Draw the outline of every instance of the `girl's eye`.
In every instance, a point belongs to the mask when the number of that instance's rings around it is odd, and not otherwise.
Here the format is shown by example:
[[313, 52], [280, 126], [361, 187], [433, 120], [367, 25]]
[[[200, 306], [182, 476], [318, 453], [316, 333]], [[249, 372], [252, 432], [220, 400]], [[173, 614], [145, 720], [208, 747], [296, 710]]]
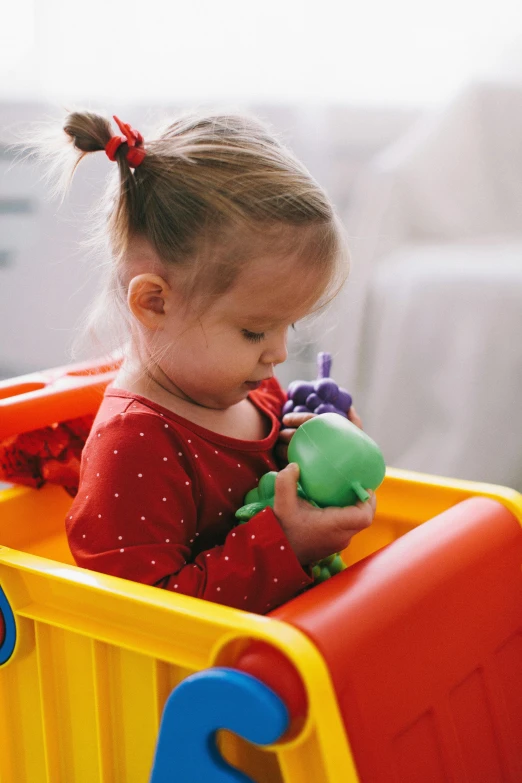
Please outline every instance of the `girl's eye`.
[[264, 337], [264, 333], [256, 333], [242, 328], [242, 333], [247, 340], [251, 342], [256, 343], [260, 342]]

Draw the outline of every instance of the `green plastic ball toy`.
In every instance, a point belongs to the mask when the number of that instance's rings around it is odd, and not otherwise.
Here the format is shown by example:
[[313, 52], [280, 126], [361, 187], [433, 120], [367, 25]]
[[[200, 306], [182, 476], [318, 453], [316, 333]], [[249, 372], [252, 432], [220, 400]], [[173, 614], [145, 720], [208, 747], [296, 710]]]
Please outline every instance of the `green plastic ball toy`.
[[288, 461], [298, 463], [300, 470], [300, 484], [306, 496], [314, 501], [319, 507], [334, 506], [342, 507], [353, 505], [359, 500], [364, 501], [368, 499], [367, 489], [375, 490], [383, 481], [386, 469], [384, 459], [378, 445], [365, 433], [348, 420], [334, 413], [327, 413], [307, 421], [297, 429], [290, 442], [288, 450]]
[[[345, 507], [370, 498], [367, 489], [376, 490], [385, 477], [385, 461], [377, 444], [361, 430], [345, 418], [335, 413], [325, 413], [302, 424], [293, 435], [288, 448], [288, 460], [299, 464], [300, 477], [297, 489], [297, 495], [318, 507], [336, 506]], [[236, 517], [243, 523], [263, 509], [274, 504], [276, 472], [271, 471], [261, 478], [258, 486], [251, 490], [245, 497], [245, 505], [236, 512]], [[321, 582], [346, 568], [339, 552], [318, 562], [312, 570], [315, 582]]]

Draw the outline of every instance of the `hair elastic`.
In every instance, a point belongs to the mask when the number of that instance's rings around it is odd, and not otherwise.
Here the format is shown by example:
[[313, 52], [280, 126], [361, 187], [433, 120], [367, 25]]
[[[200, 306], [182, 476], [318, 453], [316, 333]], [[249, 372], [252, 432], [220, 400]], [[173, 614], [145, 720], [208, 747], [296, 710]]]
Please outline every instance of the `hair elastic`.
[[146, 156], [146, 152], [143, 146], [144, 140], [142, 135], [128, 124], [121, 121], [117, 116], [112, 116], [124, 136], [113, 136], [109, 141], [105, 147], [105, 152], [111, 161], [116, 161], [116, 153], [121, 144], [127, 143], [128, 147], [127, 153], [125, 157], [130, 166], [134, 168], [138, 167]]

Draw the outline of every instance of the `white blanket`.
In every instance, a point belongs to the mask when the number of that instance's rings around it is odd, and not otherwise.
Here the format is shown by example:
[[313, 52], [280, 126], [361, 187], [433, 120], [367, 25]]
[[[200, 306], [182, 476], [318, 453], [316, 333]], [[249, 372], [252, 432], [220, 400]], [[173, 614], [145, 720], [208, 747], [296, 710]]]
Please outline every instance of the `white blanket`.
[[522, 244], [521, 240], [501, 243], [424, 246], [410, 246], [396, 252], [378, 270], [371, 286], [363, 334], [361, 411], [367, 431], [379, 442], [388, 463], [395, 466], [443, 475], [503, 484], [522, 490]]
[[335, 349], [341, 379], [353, 389], [368, 432], [381, 444], [389, 465], [440, 474], [503, 484], [522, 489], [522, 86], [485, 84], [472, 86], [446, 108], [425, 119], [410, 133], [376, 160], [360, 186], [350, 227], [355, 272], [351, 289], [338, 304]]

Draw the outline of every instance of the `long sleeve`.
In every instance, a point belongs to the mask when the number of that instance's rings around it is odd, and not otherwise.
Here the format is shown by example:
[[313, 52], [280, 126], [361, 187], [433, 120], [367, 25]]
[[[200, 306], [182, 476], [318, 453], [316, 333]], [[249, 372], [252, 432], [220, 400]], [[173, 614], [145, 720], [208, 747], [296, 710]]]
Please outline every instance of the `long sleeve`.
[[246, 524], [234, 527], [234, 512], [255, 480], [237, 459], [235, 482], [227, 481], [231, 469], [214, 446], [206, 452], [195, 446], [192, 438], [184, 439], [170, 423], [160, 416], [128, 412], [108, 418], [92, 432], [83, 455], [80, 489], [66, 522], [70, 546], [77, 563], [84, 567], [262, 614], [292, 597], [312, 581], [299, 564], [271, 508], [261, 512]]
[[190, 595], [194, 595], [227, 605], [263, 614], [293, 597], [313, 581], [302, 568], [292, 550], [272, 509], [268, 508], [255, 515], [248, 523], [239, 526], [228, 533], [224, 544], [200, 553], [192, 563], [186, 565], [167, 578], [162, 586]]

